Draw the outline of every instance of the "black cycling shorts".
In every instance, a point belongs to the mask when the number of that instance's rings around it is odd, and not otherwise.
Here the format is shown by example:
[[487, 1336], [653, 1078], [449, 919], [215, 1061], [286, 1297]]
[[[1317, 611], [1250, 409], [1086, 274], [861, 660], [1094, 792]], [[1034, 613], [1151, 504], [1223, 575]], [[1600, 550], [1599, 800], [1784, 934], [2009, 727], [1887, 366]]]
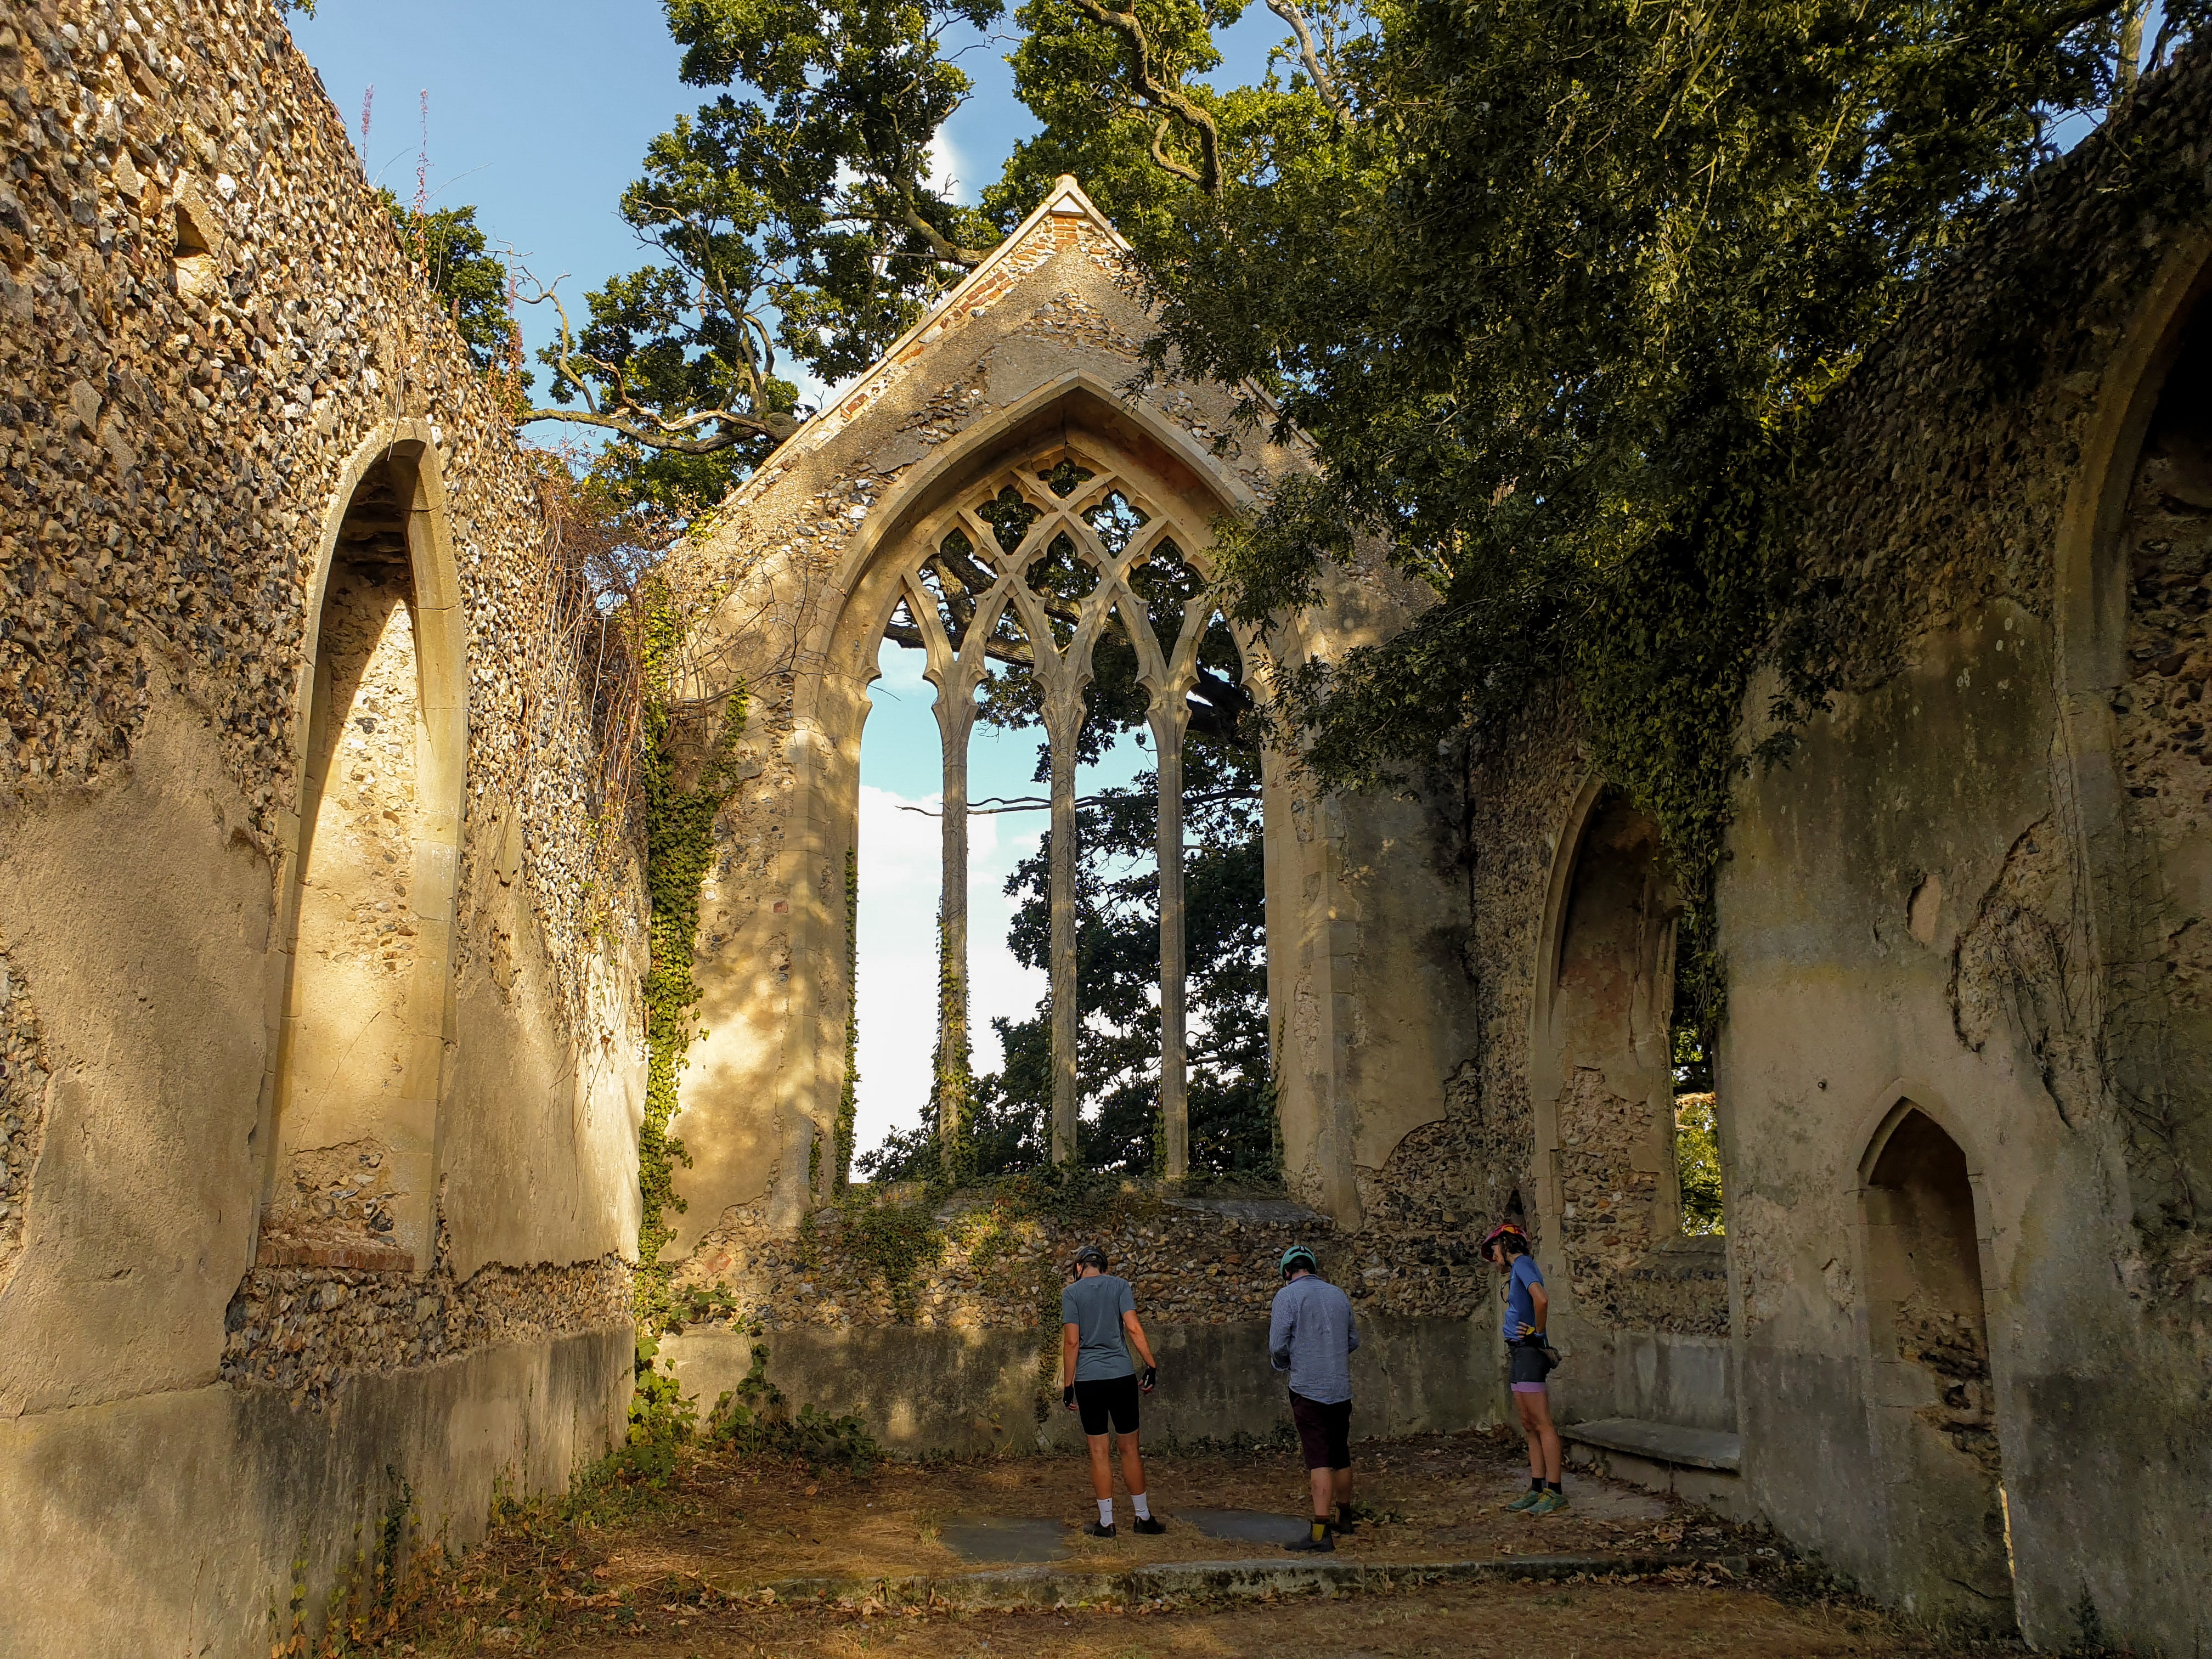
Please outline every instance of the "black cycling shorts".
[[1109, 1419], [1114, 1433], [1130, 1434], [1138, 1431], [1139, 1390], [1134, 1373], [1114, 1378], [1077, 1381], [1074, 1385], [1076, 1401], [1085, 1436], [1102, 1436], [1108, 1432]]
[[1517, 1393], [1547, 1393], [1547, 1378], [1555, 1362], [1542, 1346], [1534, 1341], [1515, 1341], [1509, 1344], [1510, 1378], [1512, 1391]]
[[1348, 1469], [1351, 1465], [1348, 1447], [1352, 1401], [1318, 1402], [1291, 1390], [1289, 1395], [1293, 1422], [1298, 1434], [1305, 1467], [1309, 1471], [1324, 1468], [1332, 1470]]

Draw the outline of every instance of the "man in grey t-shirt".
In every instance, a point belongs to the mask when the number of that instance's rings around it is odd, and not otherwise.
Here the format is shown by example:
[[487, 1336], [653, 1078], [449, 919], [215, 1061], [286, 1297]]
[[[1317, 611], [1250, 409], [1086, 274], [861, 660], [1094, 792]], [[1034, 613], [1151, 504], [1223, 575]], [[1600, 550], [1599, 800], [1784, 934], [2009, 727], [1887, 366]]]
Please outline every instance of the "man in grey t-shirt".
[[1314, 1512], [1308, 1536], [1284, 1546], [1291, 1551], [1334, 1551], [1334, 1534], [1352, 1532], [1355, 1524], [1349, 1442], [1352, 1393], [1348, 1357], [1360, 1344], [1353, 1310], [1344, 1292], [1320, 1277], [1315, 1253], [1301, 1243], [1286, 1249], [1279, 1261], [1285, 1283], [1273, 1300], [1268, 1344], [1271, 1364], [1288, 1375], [1290, 1404], [1309, 1476]]
[[[1090, 1537], [1115, 1537], [1109, 1428], [1120, 1438], [1123, 1475], [1132, 1498], [1137, 1533], [1161, 1534], [1164, 1525], [1151, 1516], [1139, 1445], [1139, 1395], [1152, 1392], [1158, 1374], [1154, 1358], [1134, 1310], [1133, 1292], [1126, 1280], [1106, 1273], [1108, 1260], [1102, 1249], [1087, 1245], [1079, 1253], [1062, 1296], [1064, 1407], [1080, 1413], [1088, 1445], [1098, 1518], [1083, 1529]], [[1131, 1364], [1124, 1334], [1145, 1362], [1141, 1381]]]

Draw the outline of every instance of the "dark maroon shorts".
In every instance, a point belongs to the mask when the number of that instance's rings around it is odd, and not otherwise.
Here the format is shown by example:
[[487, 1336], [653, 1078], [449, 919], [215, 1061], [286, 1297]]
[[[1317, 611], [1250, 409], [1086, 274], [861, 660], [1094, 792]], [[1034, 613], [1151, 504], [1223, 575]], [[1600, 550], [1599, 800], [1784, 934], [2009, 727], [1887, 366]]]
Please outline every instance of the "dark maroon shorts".
[[1329, 1403], [1317, 1402], [1291, 1390], [1289, 1395], [1293, 1421], [1298, 1434], [1306, 1469], [1349, 1469], [1351, 1461], [1348, 1451], [1351, 1401]]

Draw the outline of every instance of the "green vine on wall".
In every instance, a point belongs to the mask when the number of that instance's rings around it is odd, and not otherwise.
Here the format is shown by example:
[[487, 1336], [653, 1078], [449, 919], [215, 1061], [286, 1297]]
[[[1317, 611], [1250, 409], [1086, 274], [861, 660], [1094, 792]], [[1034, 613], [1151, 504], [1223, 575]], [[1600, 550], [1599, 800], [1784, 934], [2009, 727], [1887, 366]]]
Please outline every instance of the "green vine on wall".
[[857, 1110], [857, 1002], [859, 875], [856, 848], [848, 848], [845, 862], [846, 985], [848, 1000], [844, 1052], [844, 1078], [834, 1135], [836, 1188], [841, 1192], [849, 1185], [854, 1152]]
[[700, 995], [693, 970], [702, 885], [713, 861], [713, 823], [739, 782], [730, 758], [747, 720], [748, 696], [742, 684], [731, 688], [723, 697], [717, 730], [693, 786], [682, 784], [676, 746], [675, 664], [684, 641], [686, 624], [667, 589], [655, 583], [640, 596], [644, 744], [641, 768], [646, 806], [647, 872], [651, 902], [650, 964], [645, 984], [648, 1089], [639, 1142], [641, 1205], [635, 1299], [638, 1322], [647, 1331], [667, 1328], [676, 1317], [669, 1291], [672, 1268], [659, 1257], [675, 1233], [667, 1216], [685, 1207], [674, 1188], [674, 1169], [690, 1161], [680, 1140], [668, 1132], [678, 1103], [678, 1081], [694, 1036], [690, 1020]]
[[938, 1178], [950, 1187], [963, 1185], [973, 1176], [975, 1163], [973, 1136], [974, 1079], [968, 1027], [968, 1001], [964, 965], [952, 947], [949, 931], [941, 910], [939, 920], [939, 1036], [933, 1059], [933, 1098], [937, 1114], [940, 1152]]

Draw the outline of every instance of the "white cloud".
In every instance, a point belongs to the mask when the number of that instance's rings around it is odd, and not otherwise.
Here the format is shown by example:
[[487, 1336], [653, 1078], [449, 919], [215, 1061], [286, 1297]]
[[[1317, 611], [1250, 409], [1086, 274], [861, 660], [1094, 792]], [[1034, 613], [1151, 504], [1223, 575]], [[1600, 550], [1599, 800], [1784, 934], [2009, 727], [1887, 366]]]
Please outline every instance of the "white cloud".
[[945, 130], [940, 129], [932, 140], [929, 148], [932, 175], [928, 185], [933, 191], [956, 202], [971, 205], [980, 199], [979, 193], [966, 176], [964, 159]]

